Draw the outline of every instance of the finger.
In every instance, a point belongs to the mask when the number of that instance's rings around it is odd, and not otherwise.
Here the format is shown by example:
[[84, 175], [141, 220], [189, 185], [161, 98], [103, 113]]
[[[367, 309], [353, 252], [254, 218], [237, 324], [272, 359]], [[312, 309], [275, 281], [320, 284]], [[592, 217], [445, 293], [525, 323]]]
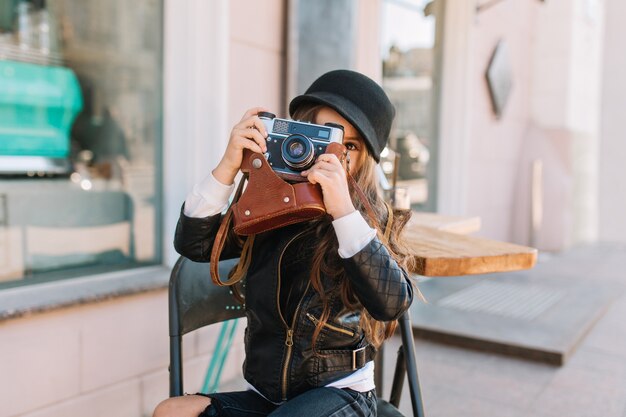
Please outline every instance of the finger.
[[269, 111], [267, 108], [259, 106], [260, 107], [255, 107], [251, 108], [246, 111], [241, 119], [241, 121], [248, 119], [252, 116], [258, 115], [259, 112], [268, 111]]
[[237, 136], [241, 137], [246, 139], [244, 140], [250, 140], [254, 142], [266, 153], [267, 147], [265, 138], [258, 130], [254, 129], [237, 129]]
[[321, 159], [329, 162], [334, 160], [335, 161], [339, 162], [339, 160], [335, 154], [331, 153], [323, 153], [318, 156], [318, 159]]
[[239, 137], [238, 145], [239, 145], [241, 149], [248, 149], [254, 152], [260, 153], [264, 153], [265, 152], [256, 142], [243, 137], [241, 137], [240, 139]]
[[263, 137], [267, 137], [267, 130], [262, 120], [258, 116], [254, 115], [243, 120], [234, 127], [240, 129], [255, 129], [262, 133]]
[[340, 178], [342, 177], [341, 172], [342, 171], [338, 171], [335, 167], [328, 164], [325, 165], [327, 166], [314, 166], [307, 170], [306, 170], [302, 172], [306, 175], [310, 175], [310, 174], [315, 172], [319, 172], [323, 173], [326, 177]]
[[316, 166], [313, 166], [307, 170], [303, 171], [301, 171], [301, 175], [303, 176], [307, 176], [314, 172], [319, 172], [317, 171], [323, 172], [327, 175], [338, 175], [336, 170], [333, 168], [326, 167], [322, 167], [318, 165], [314, 165]]
[[343, 173], [343, 168], [341, 164], [337, 164], [333, 162], [329, 162], [318, 159], [316, 163], [310, 168], [308, 170], [302, 171], [302, 175], [306, 176], [310, 172], [314, 170], [321, 170], [341, 176], [341, 173]]
[[331, 182], [331, 180], [327, 175], [320, 171], [312, 171], [307, 177], [308, 181], [313, 184], [318, 184], [318, 183], [322, 186], [324, 186], [330, 182]]
[[332, 172], [338, 172], [342, 171], [342, 170], [341, 166], [331, 162], [323, 161], [321, 161], [317, 160], [319, 161], [315, 163], [311, 169], [315, 168], [324, 170]]
[[241, 120], [235, 127], [236, 128], [242, 129], [249, 128], [256, 128], [255, 121], [255, 120], [259, 120], [260, 121], [259, 117], [257, 115], [253, 115]]
[[334, 154], [327, 153], [319, 155], [317, 161], [321, 161], [325, 162], [330, 163], [338, 167], [343, 167], [341, 161], [339, 161], [339, 160], [335, 154]]
[[258, 116], [254, 116], [252, 120], [253, 120], [253, 125], [263, 136], [265, 139], [268, 135], [267, 128], [263, 122]]

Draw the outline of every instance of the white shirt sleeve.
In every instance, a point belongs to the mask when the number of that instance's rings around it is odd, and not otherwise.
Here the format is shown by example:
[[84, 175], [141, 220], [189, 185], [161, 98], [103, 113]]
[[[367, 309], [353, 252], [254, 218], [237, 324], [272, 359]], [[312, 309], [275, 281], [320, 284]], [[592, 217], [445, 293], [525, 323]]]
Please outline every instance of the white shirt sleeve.
[[227, 207], [229, 198], [234, 188], [234, 184], [230, 185], [225, 185], [220, 182], [210, 173], [206, 178], [199, 183], [195, 184], [192, 190], [187, 196], [183, 212], [186, 216], [196, 218], [202, 218], [214, 215], [222, 212]]
[[343, 258], [349, 258], [353, 256], [366, 246], [376, 235], [376, 230], [370, 227], [358, 210], [352, 213], [335, 220], [332, 223], [336, 233], [339, 245], [338, 254]]

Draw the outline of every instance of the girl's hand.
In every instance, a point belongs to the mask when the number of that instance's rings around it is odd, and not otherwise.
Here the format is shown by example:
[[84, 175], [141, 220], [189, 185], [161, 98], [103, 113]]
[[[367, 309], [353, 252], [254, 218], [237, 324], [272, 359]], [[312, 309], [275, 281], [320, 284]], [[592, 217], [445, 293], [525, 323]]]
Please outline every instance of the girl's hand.
[[313, 184], [320, 184], [322, 190], [324, 203], [327, 211], [335, 220], [356, 211], [350, 196], [345, 167], [344, 167], [335, 154], [322, 154], [317, 159], [314, 165], [309, 169], [301, 172], [301, 176], [306, 176], [309, 182]]
[[213, 171], [215, 178], [222, 183], [228, 185], [233, 183], [234, 179], [240, 168], [242, 162], [244, 149], [249, 149], [254, 152], [263, 153], [267, 152], [266, 139], [268, 133], [264, 125], [258, 116], [258, 112], [269, 111], [263, 107], [255, 107], [246, 111], [239, 123], [234, 126], [231, 132], [228, 144], [222, 158], [217, 166]]

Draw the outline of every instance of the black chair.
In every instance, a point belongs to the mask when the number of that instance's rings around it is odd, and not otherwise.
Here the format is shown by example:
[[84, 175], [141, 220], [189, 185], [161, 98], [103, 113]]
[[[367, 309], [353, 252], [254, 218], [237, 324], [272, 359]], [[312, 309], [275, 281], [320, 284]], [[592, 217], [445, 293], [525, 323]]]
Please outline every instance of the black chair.
[[[245, 316], [244, 310], [233, 297], [228, 287], [217, 287], [210, 282], [209, 263], [197, 263], [181, 257], [175, 265], [170, 276], [169, 291], [170, 374], [169, 383], [171, 397], [183, 395], [182, 342], [183, 335], [207, 325]], [[382, 417], [403, 417], [398, 410], [405, 375], [408, 375], [410, 392], [414, 417], [424, 416], [415, 358], [411, 323], [408, 311], [399, 321], [402, 341], [398, 354], [389, 403], [379, 397], [378, 404], [378, 415]], [[221, 276], [226, 276], [238, 260], [221, 261], [219, 267]], [[380, 359], [376, 365], [376, 381], [378, 388], [382, 387], [382, 364]]]

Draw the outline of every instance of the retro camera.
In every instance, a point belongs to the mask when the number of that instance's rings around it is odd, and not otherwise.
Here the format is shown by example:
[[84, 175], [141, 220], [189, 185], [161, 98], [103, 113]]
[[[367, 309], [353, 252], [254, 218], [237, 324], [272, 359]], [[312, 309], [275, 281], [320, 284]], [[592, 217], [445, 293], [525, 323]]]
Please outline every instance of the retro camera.
[[267, 112], [262, 112], [257, 115], [265, 125], [268, 133], [266, 158], [269, 164], [278, 176], [289, 181], [307, 181], [299, 173], [311, 167], [319, 155], [325, 153], [327, 146], [332, 142], [343, 143], [343, 125], [332, 123], [327, 123], [323, 125], [277, 118], [274, 114]]

